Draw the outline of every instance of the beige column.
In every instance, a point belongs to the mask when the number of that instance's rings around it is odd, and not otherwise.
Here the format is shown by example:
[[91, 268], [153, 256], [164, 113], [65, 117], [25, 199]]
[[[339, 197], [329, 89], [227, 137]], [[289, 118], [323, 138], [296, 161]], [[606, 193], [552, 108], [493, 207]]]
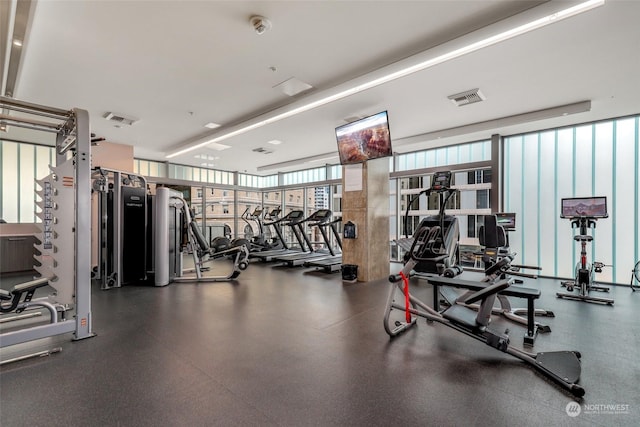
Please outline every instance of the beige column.
[[343, 166], [342, 189], [342, 218], [343, 225], [350, 221], [357, 225], [357, 237], [353, 239], [343, 239], [343, 264], [353, 264], [358, 266], [358, 281], [370, 281], [389, 277], [389, 158], [381, 158], [375, 160], [371, 160], [363, 164]]

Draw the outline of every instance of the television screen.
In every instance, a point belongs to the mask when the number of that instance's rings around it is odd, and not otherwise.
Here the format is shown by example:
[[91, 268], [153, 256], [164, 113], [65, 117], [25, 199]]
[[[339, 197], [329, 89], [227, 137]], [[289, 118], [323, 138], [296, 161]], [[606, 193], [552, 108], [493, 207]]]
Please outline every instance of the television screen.
[[588, 217], [595, 218], [604, 218], [608, 217], [607, 210], [606, 197], [584, 197], [582, 198], [563, 198], [561, 201], [561, 217], [564, 218]]
[[392, 151], [387, 112], [385, 111], [336, 128], [336, 136], [341, 164], [347, 164], [360, 163], [368, 160], [392, 155]]
[[496, 213], [497, 223], [498, 226], [502, 226], [506, 231], [515, 231], [516, 227], [516, 213]]

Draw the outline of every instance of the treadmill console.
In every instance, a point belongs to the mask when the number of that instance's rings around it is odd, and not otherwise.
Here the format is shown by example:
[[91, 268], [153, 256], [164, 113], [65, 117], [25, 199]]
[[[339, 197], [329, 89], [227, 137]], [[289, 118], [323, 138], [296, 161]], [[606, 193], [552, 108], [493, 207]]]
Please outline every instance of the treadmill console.
[[303, 211], [301, 210], [296, 210], [292, 211], [288, 214], [286, 216], [287, 219], [298, 219], [303, 217], [304, 215]]

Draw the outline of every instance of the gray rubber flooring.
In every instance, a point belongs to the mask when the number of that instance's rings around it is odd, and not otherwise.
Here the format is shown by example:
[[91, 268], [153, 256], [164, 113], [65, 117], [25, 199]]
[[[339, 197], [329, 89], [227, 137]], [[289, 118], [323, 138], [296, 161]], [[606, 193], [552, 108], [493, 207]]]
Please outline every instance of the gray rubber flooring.
[[[367, 283], [344, 284], [339, 274], [311, 273], [307, 270], [276, 268], [263, 264], [253, 264], [233, 283], [173, 284], [163, 288], [132, 286], [93, 293], [93, 326], [97, 337], [73, 343], [68, 335], [1, 351], [4, 360], [16, 353], [61, 345], [63, 351], [50, 356], [8, 364], [0, 369], [0, 423], [3, 427], [56, 425], [77, 426], [377, 426], [404, 425], [445, 426], [640, 426], [640, 359], [636, 352], [640, 347], [640, 292], [632, 293], [629, 287], [613, 287], [609, 295], [615, 299], [614, 307], [556, 299], [560, 282], [542, 278], [526, 285], [541, 288], [543, 295], [536, 306], [554, 310], [556, 318], [539, 318], [554, 331], [537, 336], [535, 351], [578, 350], [582, 353], [582, 384], [586, 391], [578, 416], [568, 416], [566, 409], [573, 397], [520, 361], [446, 327], [421, 320], [418, 326], [391, 341], [383, 329], [383, 315], [389, 284], [384, 280]], [[521, 345], [524, 327], [495, 318], [493, 327], [510, 329], [512, 344]], [[431, 287], [415, 281], [412, 291], [429, 299]]]

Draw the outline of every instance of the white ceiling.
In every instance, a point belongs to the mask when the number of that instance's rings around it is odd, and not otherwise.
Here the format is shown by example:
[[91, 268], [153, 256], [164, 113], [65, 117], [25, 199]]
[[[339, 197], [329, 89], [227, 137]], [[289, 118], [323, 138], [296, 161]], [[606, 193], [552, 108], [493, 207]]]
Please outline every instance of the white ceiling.
[[[193, 141], [204, 141], [277, 108], [332, 92], [332, 88], [398, 61], [411, 62], [411, 56], [428, 57], [449, 47], [476, 40], [492, 28], [514, 24], [530, 17], [547, 15], [549, 8], [563, 8], [577, 2], [502, 1], [39, 1], [36, 6], [15, 94], [17, 99], [63, 108], [79, 107], [90, 111], [92, 131], [112, 142], [133, 145], [138, 158], [166, 161], [166, 155]], [[223, 141], [232, 148], [220, 152], [203, 148], [172, 158], [170, 162], [200, 166], [202, 162], [215, 164], [214, 168], [260, 174], [337, 163], [337, 159], [268, 168], [272, 165], [315, 156], [325, 159], [336, 154], [335, 127], [345, 123], [343, 119], [388, 110], [394, 151], [405, 152], [446, 144], [487, 138], [493, 133], [507, 134], [640, 113], [640, 54], [640, 1], [608, 0], [604, 6], [372, 89]], [[506, 127], [492, 127], [481, 132], [455, 131], [440, 139], [413, 136], [587, 100], [592, 101], [590, 112]], [[457, 108], [446, 96], [479, 87], [487, 99], [480, 103]], [[312, 90], [291, 98], [273, 87], [293, 76], [314, 86]], [[132, 126], [117, 128], [102, 117], [107, 111], [141, 119]], [[274, 28], [258, 36], [249, 23], [250, 15], [264, 15]], [[202, 126], [211, 120], [224, 126], [211, 132]], [[258, 146], [274, 151], [270, 154], [253, 153]], [[276, 147], [265, 143], [273, 138], [284, 142]], [[219, 158], [207, 161], [194, 157], [203, 154]]]

